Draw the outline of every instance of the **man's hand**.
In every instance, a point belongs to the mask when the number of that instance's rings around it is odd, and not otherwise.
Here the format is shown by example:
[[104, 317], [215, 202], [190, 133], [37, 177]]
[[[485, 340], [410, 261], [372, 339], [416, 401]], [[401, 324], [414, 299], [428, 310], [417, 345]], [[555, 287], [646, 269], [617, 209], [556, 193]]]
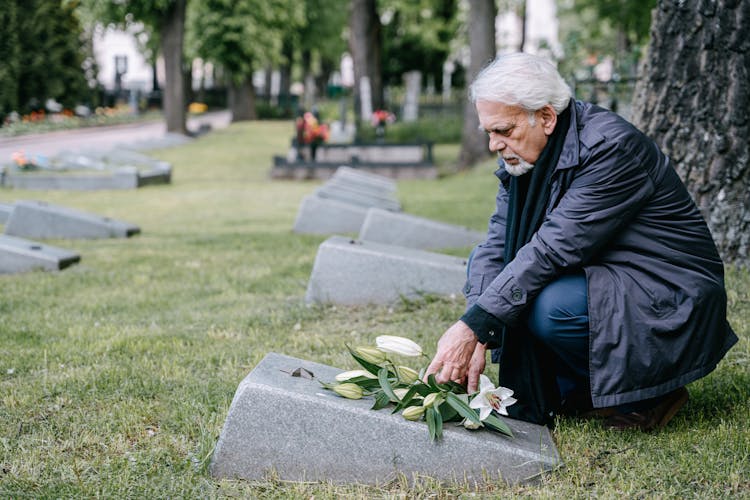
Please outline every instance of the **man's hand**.
[[437, 344], [437, 353], [428, 367], [425, 376], [436, 373], [436, 381], [441, 384], [451, 380], [461, 383], [469, 375], [469, 386], [473, 383], [475, 388], [480, 374], [484, 367], [484, 349], [482, 349], [482, 356], [481, 371], [476, 372], [478, 361], [473, 358], [478, 357], [477, 350], [478, 341], [472, 330], [463, 322], [459, 320], [444, 333]]
[[484, 371], [486, 363], [486, 350], [487, 348], [485, 344], [477, 343], [474, 352], [470, 361], [470, 364], [467, 376], [468, 377], [467, 392], [471, 394], [478, 391], [478, 387], [479, 377]]

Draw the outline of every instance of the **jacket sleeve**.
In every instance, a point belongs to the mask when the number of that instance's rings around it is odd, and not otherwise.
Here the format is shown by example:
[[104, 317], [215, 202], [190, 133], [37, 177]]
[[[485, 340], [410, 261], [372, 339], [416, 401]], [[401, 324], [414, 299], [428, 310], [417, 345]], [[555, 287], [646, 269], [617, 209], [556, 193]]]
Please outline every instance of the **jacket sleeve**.
[[508, 204], [508, 194], [503, 184], [500, 183], [496, 199], [496, 208], [489, 221], [486, 241], [477, 246], [472, 253], [467, 274], [467, 281], [463, 291], [467, 302], [467, 310], [476, 303], [477, 299], [504, 267], [504, 250], [506, 219]]
[[631, 221], [656, 189], [645, 166], [654, 160], [655, 146], [643, 138], [631, 136], [624, 140], [600, 142], [591, 152], [582, 145], [580, 165], [574, 179], [556, 207], [548, 213], [540, 228], [532, 238], [502, 270], [482, 293], [475, 303], [507, 324], [517, 324], [522, 312], [534, 297], [549, 283], [566, 271], [578, 269], [587, 264], [626, 225]]

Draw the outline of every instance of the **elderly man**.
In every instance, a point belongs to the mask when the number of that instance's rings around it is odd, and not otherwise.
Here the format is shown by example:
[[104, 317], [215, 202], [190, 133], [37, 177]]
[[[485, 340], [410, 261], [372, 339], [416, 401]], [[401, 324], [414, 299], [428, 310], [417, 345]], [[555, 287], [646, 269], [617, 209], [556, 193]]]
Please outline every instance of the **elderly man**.
[[727, 321], [723, 266], [707, 226], [668, 159], [655, 144], [618, 115], [598, 107], [572, 99], [571, 92], [552, 64], [538, 57], [520, 53], [499, 57], [480, 73], [470, 88], [482, 128], [489, 134], [489, 148], [498, 155], [500, 185], [486, 240], [471, 253], [466, 291], [467, 312], [442, 335], [427, 373], [435, 373], [438, 381], [466, 381], [470, 392], [476, 390], [478, 377], [485, 367], [485, 349], [493, 348], [493, 360], [500, 363], [500, 384], [513, 389], [519, 402], [508, 409], [512, 417], [550, 425], [556, 414], [603, 415], [607, 428], [652, 430], [664, 426], [689, 399], [685, 385], [711, 372], [737, 339]]

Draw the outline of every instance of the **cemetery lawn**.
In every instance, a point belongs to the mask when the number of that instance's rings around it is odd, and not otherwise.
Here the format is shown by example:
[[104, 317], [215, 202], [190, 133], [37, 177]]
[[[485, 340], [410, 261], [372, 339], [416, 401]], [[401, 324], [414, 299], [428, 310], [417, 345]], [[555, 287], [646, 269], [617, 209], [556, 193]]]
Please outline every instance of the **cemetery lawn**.
[[[481, 497], [654, 497], [695, 498], [750, 497], [750, 272], [728, 267], [729, 319], [741, 340], [711, 375], [689, 386], [690, 400], [665, 430], [654, 434], [607, 432], [598, 421], [560, 419], [553, 435], [566, 466], [534, 483], [515, 487], [496, 482], [480, 488], [461, 483], [441, 485], [424, 478], [411, 487], [403, 478], [378, 487], [284, 482], [272, 477], [260, 483], [211, 479], [207, 469], [237, 384], [270, 351], [345, 368], [355, 368], [343, 345], [371, 344], [379, 334], [407, 335], [433, 353], [438, 336], [463, 312], [462, 298], [405, 301], [392, 307], [307, 307], [302, 300], [317, 248], [326, 237], [291, 234], [291, 229], [300, 200], [319, 183], [269, 180], [272, 154], [285, 154], [293, 130], [291, 122], [255, 122], [234, 125], [183, 146], [152, 153], [174, 164], [173, 184], [130, 191], [82, 192], [30, 192], [2, 190], [2, 200], [40, 199], [136, 223], [143, 234], [127, 240], [49, 241], [55, 245], [77, 250], [82, 263], [58, 273], [31, 273], [0, 278], [0, 498], [195, 498], [199, 497], [324, 498], [451, 498], [476, 492]], [[405, 211], [483, 230], [493, 207], [496, 184], [491, 160], [472, 171], [433, 181], [400, 181], [398, 194]], [[457, 145], [438, 145], [436, 155], [446, 165], [457, 155]]]

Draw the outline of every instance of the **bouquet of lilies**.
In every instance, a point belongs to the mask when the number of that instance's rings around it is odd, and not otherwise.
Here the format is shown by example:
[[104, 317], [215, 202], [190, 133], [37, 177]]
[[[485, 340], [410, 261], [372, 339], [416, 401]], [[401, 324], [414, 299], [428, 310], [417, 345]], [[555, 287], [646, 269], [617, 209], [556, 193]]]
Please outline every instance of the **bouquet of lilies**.
[[349, 399], [359, 399], [366, 395], [374, 398], [373, 410], [379, 410], [393, 404], [393, 413], [400, 412], [405, 419], [414, 421], [426, 420], [431, 440], [440, 439], [444, 422], [461, 422], [466, 429], [488, 428], [512, 437], [511, 430], [498, 415], [508, 415], [506, 408], [515, 403], [512, 390], [502, 387], [495, 387], [486, 375], [480, 375], [480, 391], [473, 394], [467, 394], [463, 386], [455, 382], [437, 383], [434, 374], [424, 377], [425, 368], [419, 372], [407, 366], [396, 364], [392, 358], [393, 354], [410, 357], [426, 357], [419, 345], [409, 339], [396, 336], [383, 335], [376, 338], [376, 347], [346, 347], [361, 369], [343, 372], [336, 376], [336, 383], [321, 383], [327, 389]]

